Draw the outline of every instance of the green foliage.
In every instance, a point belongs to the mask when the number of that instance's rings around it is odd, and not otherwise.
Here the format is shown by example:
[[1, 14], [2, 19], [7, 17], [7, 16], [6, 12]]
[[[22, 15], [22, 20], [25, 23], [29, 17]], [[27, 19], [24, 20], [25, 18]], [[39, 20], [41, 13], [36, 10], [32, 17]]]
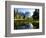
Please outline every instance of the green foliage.
[[38, 29], [39, 27], [39, 9], [35, 9], [34, 13], [32, 17], [33, 18], [33, 22], [32, 23], [35, 29]]
[[35, 10], [32, 17], [34, 20], [39, 20], [39, 9], [35, 9]]

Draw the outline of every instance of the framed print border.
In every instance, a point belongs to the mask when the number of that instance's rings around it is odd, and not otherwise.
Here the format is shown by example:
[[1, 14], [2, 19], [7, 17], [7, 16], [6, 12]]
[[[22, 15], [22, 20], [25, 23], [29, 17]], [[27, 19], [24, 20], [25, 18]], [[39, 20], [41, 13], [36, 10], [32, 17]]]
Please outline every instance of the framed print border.
[[[26, 36], [39, 35], [44, 35], [45, 33], [45, 28], [44, 30], [45, 26], [45, 19], [44, 21], [45, 17], [45, 4], [44, 3], [40, 3], [30, 2], [24, 2], [12, 1], [5, 1], [5, 36], [7, 37], [11, 37], [22, 36]], [[23, 33], [11, 34], [11, 11], [9, 10], [11, 10], [10, 6], [12, 5], [25, 5], [38, 6], [42, 6], [42, 32], [30, 33]]]

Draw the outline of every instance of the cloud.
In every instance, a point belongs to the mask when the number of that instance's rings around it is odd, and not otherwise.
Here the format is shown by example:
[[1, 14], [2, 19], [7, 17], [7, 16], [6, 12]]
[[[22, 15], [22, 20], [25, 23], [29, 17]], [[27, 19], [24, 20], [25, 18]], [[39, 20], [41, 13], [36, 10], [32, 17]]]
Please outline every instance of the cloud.
[[31, 13], [27, 16], [30, 17], [32, 16], [34, 11], [35, 11], [35, 9], [29, 8], [15, 8], [17, 12], [17, 9], [20, 14], [20, 12], [26, 14], [24, 13], [28, 12]]

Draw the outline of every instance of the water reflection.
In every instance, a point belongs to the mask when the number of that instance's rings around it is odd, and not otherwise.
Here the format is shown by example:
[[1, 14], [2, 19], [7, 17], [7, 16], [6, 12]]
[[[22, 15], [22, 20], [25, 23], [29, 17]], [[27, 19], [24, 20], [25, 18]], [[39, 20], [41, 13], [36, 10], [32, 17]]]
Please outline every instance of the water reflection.
[[16, 26], [15, 24], [15, 29], [33, 29], [33, 25], [30, 23], [28, 24], [23, 24]]

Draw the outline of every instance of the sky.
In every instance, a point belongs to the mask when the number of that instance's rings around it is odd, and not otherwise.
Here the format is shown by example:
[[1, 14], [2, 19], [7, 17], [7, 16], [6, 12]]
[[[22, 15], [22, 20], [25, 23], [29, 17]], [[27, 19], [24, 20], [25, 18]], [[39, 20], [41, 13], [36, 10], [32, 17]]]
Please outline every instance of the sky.
[[18, 12], [24, 13], [25, 15], [25, 12], [29, 12], [30, 14], [27, 16], [30, 17], [32, 16], [34, 11], [36, 10], [31, 8], [16, 8], [15, 9], [16, 12], [17, 10], [18, 9]]

